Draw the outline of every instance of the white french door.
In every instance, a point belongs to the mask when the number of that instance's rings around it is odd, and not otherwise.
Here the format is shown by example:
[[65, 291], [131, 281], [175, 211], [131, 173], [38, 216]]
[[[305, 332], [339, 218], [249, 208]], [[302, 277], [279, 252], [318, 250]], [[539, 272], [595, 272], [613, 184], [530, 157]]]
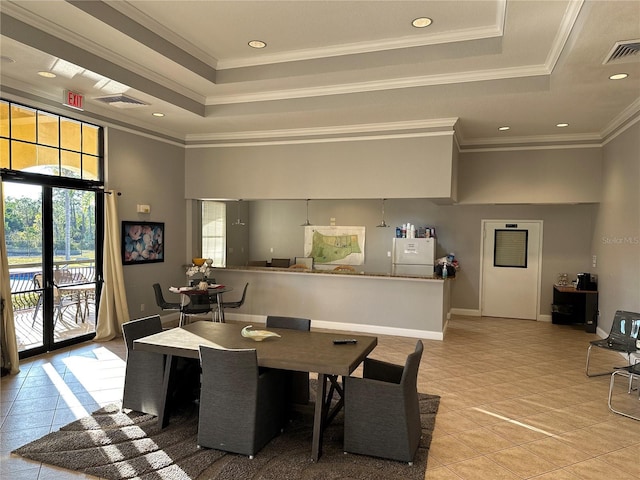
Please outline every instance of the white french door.
[[500, 317], [537, 320], [539, 308], [542, 238], [542, 221], [530, 220], [524, 221], [482, 220], [482, 245], [480, 299], [481, 316]]

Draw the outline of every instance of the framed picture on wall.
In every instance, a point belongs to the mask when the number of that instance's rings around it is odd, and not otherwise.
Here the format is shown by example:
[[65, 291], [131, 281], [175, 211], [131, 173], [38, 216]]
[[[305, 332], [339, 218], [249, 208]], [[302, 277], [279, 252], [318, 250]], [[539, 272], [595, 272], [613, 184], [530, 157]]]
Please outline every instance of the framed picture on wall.
[[123, 265], [164, 262], [164, 223], [152, 222], [130, 221], [122, 221], [122, 240], [121, 244], [122, 258]]

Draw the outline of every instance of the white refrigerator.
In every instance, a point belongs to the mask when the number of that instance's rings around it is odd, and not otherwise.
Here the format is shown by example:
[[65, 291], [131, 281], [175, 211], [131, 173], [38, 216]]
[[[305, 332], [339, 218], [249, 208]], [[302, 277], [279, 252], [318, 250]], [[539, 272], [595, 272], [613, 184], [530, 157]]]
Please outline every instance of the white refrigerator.
[[434, 274], [435, 252], [435, 238], [394, 238], [392, 252], [392, 275], [425, 276], [430, 276]]

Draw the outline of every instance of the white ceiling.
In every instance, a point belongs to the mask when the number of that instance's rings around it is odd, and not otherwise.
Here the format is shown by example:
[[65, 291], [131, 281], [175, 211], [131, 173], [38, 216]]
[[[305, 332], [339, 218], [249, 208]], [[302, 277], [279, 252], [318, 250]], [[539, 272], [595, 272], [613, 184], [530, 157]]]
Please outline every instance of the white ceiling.
[[[1, 1], [0, 78], [3, 97], [14, 99], [37, 99], [57, 109], [67, 88], [85, 95], [85, 115], [97, 121], [131, 125], [189, 144], [219, 141], [295, 137], [387, 130], [450, 129], [453, 124], [462, 147], [526, 144], [599, 143], [616, 129], [640, 114], [640, 53], [609, 64], [602, 63], [618, 41], [640, 40], [640, 1], [524, 0], [418, 1], [135, 1]], [[149, 104], [121, 109], [98, 102], [96, 98], [122, 93]], [[433, 25], [422, 29], [411, 27], [412, 19], [423, 16], [433, 18]], [[260, 51], [248, 47], [249, 40], [264, 40], [268, 46]], [[618, 71], [630, 74], [626, 80], [612, 81], [607, 78]], [[36, 72], [44, 70], [58, 73], [55, 79], [43, 79]], [[503, 124], [512, 127], [508, 132], [497, 131]], [[152, 117], [152, 112], [163, 112], [165, 118]], [[555, 127], [560, 122], [570, 123], [566, 128]]]

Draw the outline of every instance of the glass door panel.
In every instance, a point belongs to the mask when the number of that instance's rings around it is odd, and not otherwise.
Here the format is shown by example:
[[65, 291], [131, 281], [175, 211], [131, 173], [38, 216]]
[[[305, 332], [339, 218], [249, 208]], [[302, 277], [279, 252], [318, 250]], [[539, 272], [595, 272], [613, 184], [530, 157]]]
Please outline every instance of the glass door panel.
[[53, 245], [53, 274], [52, 281], [54, 334], [53, 339], [54, 343], [68, 340], [77, 337], [95, 333], [96, 321], [96, 291], [95, 270], [96, 248], [96, 193], [90, 191], [76, 190], [65, 188], [52, 188]]
[[43, 245], [43, 219], [42, 187], [38, 186], [4, 182], [5, 222], [5, 239], [8, 257], [12, 303], [14, 312], [14, 320], [19, 352], [44, 347], [43, 310], [44, 291], [42, 287]]

